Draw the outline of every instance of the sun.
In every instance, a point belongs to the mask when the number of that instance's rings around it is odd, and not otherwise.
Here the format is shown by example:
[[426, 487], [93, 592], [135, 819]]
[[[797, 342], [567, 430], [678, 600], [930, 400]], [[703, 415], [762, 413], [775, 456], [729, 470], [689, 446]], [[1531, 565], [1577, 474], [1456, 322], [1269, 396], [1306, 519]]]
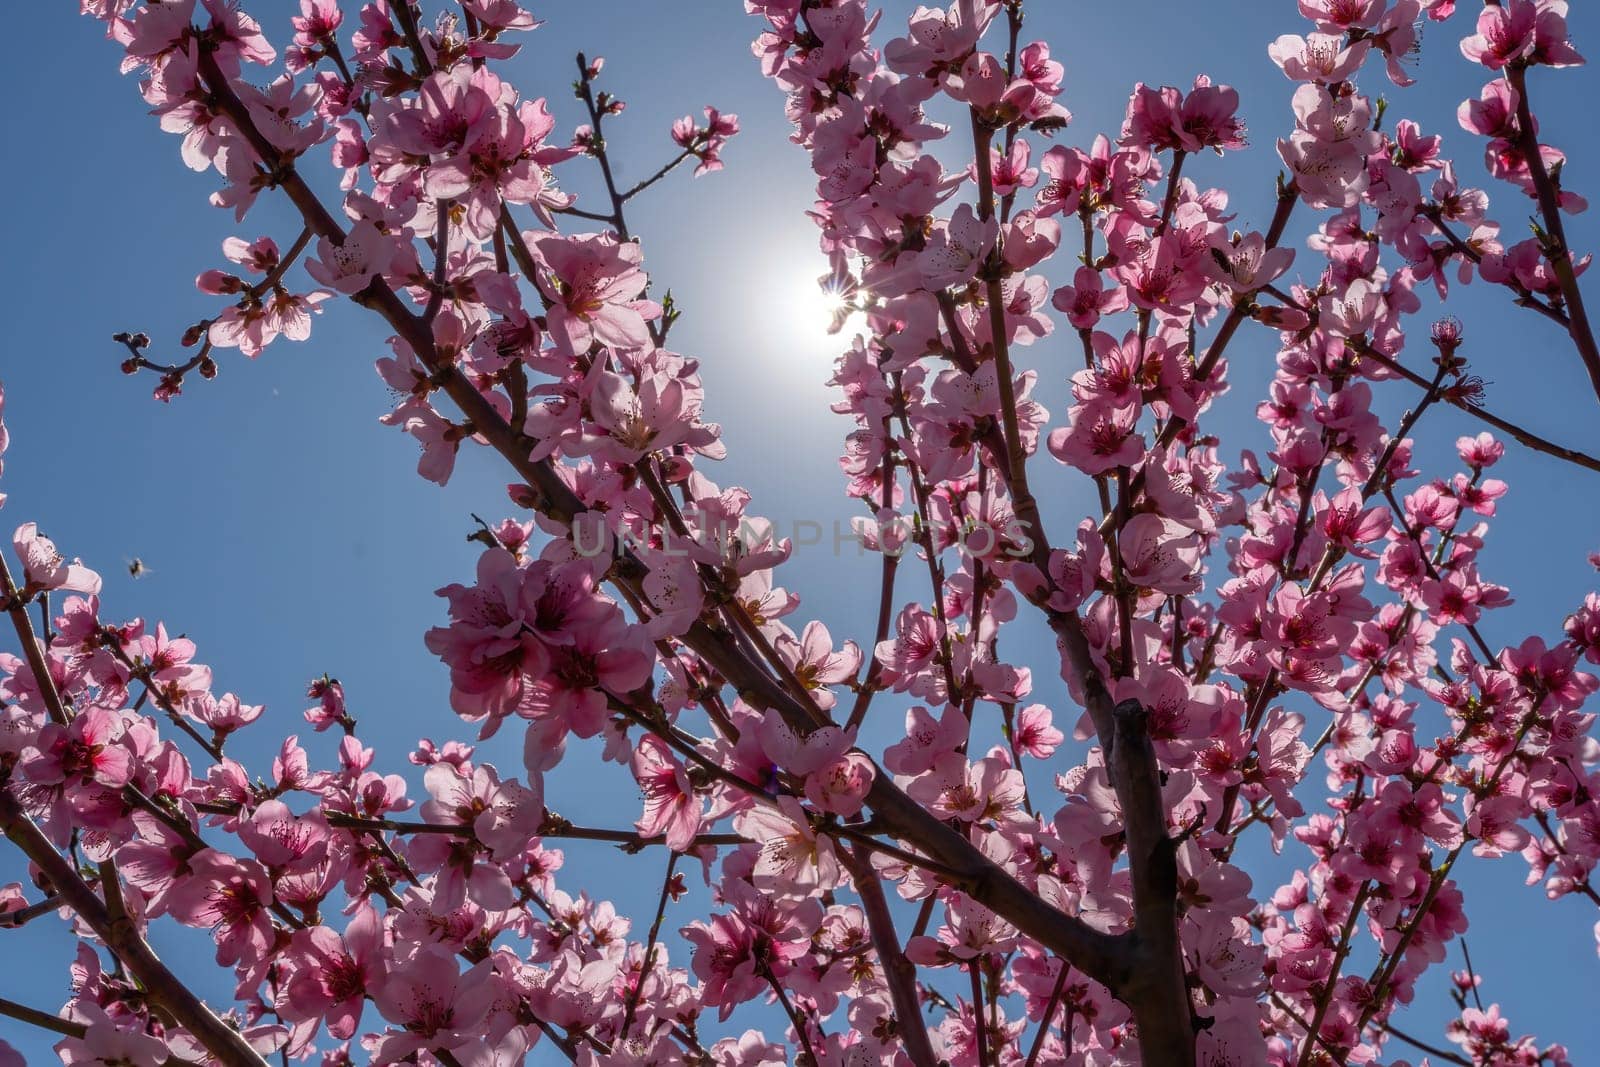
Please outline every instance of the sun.
[[865, 319], [860, 311], [869, 297], [854, 278], [831, 271], [828, 257], [817, 250], [815, 234], [794, 229], [773, 235], [770, 253], [747, 269], [731, 273], [727, 279], [732, 305], [745, 312], [741, 325], [759, 341], [767, 374], [790, 383], [800, 380], [810, 381], [820, 365], [826, 367], [851, 346], [851, 336], [865, 329]]
[[819, 283], [816, 301], [822, 311], [827, 315], [830, 320], [846, 308], [847, 302], [844, 296], [838, 292], [827, 288], [825, 283]]
[[839, 335], [855, 316], [866, 295], [848, 276], [842, 278], [831, 273], [816, 274], [814, 264], [790, 271], [782, 286], [790, 328], [805, 338], [821, 343], [831, 341], [826, 350], [830, 351], [838, 347]]

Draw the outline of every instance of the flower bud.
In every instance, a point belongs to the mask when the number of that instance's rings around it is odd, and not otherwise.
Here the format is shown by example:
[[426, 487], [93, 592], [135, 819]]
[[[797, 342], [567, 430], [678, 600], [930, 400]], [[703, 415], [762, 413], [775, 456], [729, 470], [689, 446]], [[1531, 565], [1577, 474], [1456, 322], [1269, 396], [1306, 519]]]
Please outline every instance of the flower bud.
[[1310, 323], [1309, 317], [1302, 309], [1286, 307], [1265, 306], [1256, 308], [1252, 315], [1255, 319], [1270, 327], [1285, 331], [1296, 332], [1306, 328]]
[[200, 291], [212, 295], [226, 295], [241, 292], [245, 283], [238, 277], [221, 270], [211, 269], [203, 272], [197, 276], [195, 285]]

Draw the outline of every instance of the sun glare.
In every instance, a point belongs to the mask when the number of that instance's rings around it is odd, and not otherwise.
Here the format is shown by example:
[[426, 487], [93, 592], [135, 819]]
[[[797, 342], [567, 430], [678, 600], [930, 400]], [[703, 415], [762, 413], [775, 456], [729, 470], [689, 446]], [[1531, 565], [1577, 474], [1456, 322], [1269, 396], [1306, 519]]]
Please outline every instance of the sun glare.
[[847, 279], [838, 279], [830, 274], [816, 275], [814, 263], [786, 272], [788, 276], [782, 286], [790, 328], [808, 349], [831, 357], [844, 347], [855, 311], [865, 294], [859, 290]]
[[827, 257], [818, 253], [814, 232], [795, 230], [775, 235], [772, 255], [762, 258], [759, 266], [729, 278], [730, 285], [747, 295], [742, 303], [751, 311], [750, 328], [760, 332], [773, 374], [794, 374], [808, 382], [849, 347], [851, 336], [865, 328], [859, 309], [868, 296], [849, 275], [838, 277], [831, 273]]

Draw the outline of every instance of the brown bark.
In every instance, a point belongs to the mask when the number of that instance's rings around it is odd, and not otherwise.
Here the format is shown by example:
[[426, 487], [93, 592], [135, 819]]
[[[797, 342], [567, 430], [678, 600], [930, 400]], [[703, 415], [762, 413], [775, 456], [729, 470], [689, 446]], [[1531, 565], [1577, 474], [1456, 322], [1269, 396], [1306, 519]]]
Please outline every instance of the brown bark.
[[108, 908], [32, 822], [8, 790], [0, 789], [0, 829], [50, 880], [51, 888], [97, 935], [145, 989], [150, 1000], [183, 1026], [210, 1054], [229, 1067], [267, 1067], [265, 1062], [248, 1044], [240, 1034], [219, 1019], [157, 956], [144, 940], [133, 921], [124, 915], [113, 917]]

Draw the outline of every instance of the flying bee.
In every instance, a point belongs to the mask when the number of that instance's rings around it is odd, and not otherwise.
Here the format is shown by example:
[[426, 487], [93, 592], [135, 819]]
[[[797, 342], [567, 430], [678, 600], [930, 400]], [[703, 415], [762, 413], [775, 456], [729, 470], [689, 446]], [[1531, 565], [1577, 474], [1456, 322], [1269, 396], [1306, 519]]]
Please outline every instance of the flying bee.
[[140, 559], [136, 557], [126, 561], [129, 574], [132, 578], [137, 579], [144, 577], [151, 573], [151, 569]]

